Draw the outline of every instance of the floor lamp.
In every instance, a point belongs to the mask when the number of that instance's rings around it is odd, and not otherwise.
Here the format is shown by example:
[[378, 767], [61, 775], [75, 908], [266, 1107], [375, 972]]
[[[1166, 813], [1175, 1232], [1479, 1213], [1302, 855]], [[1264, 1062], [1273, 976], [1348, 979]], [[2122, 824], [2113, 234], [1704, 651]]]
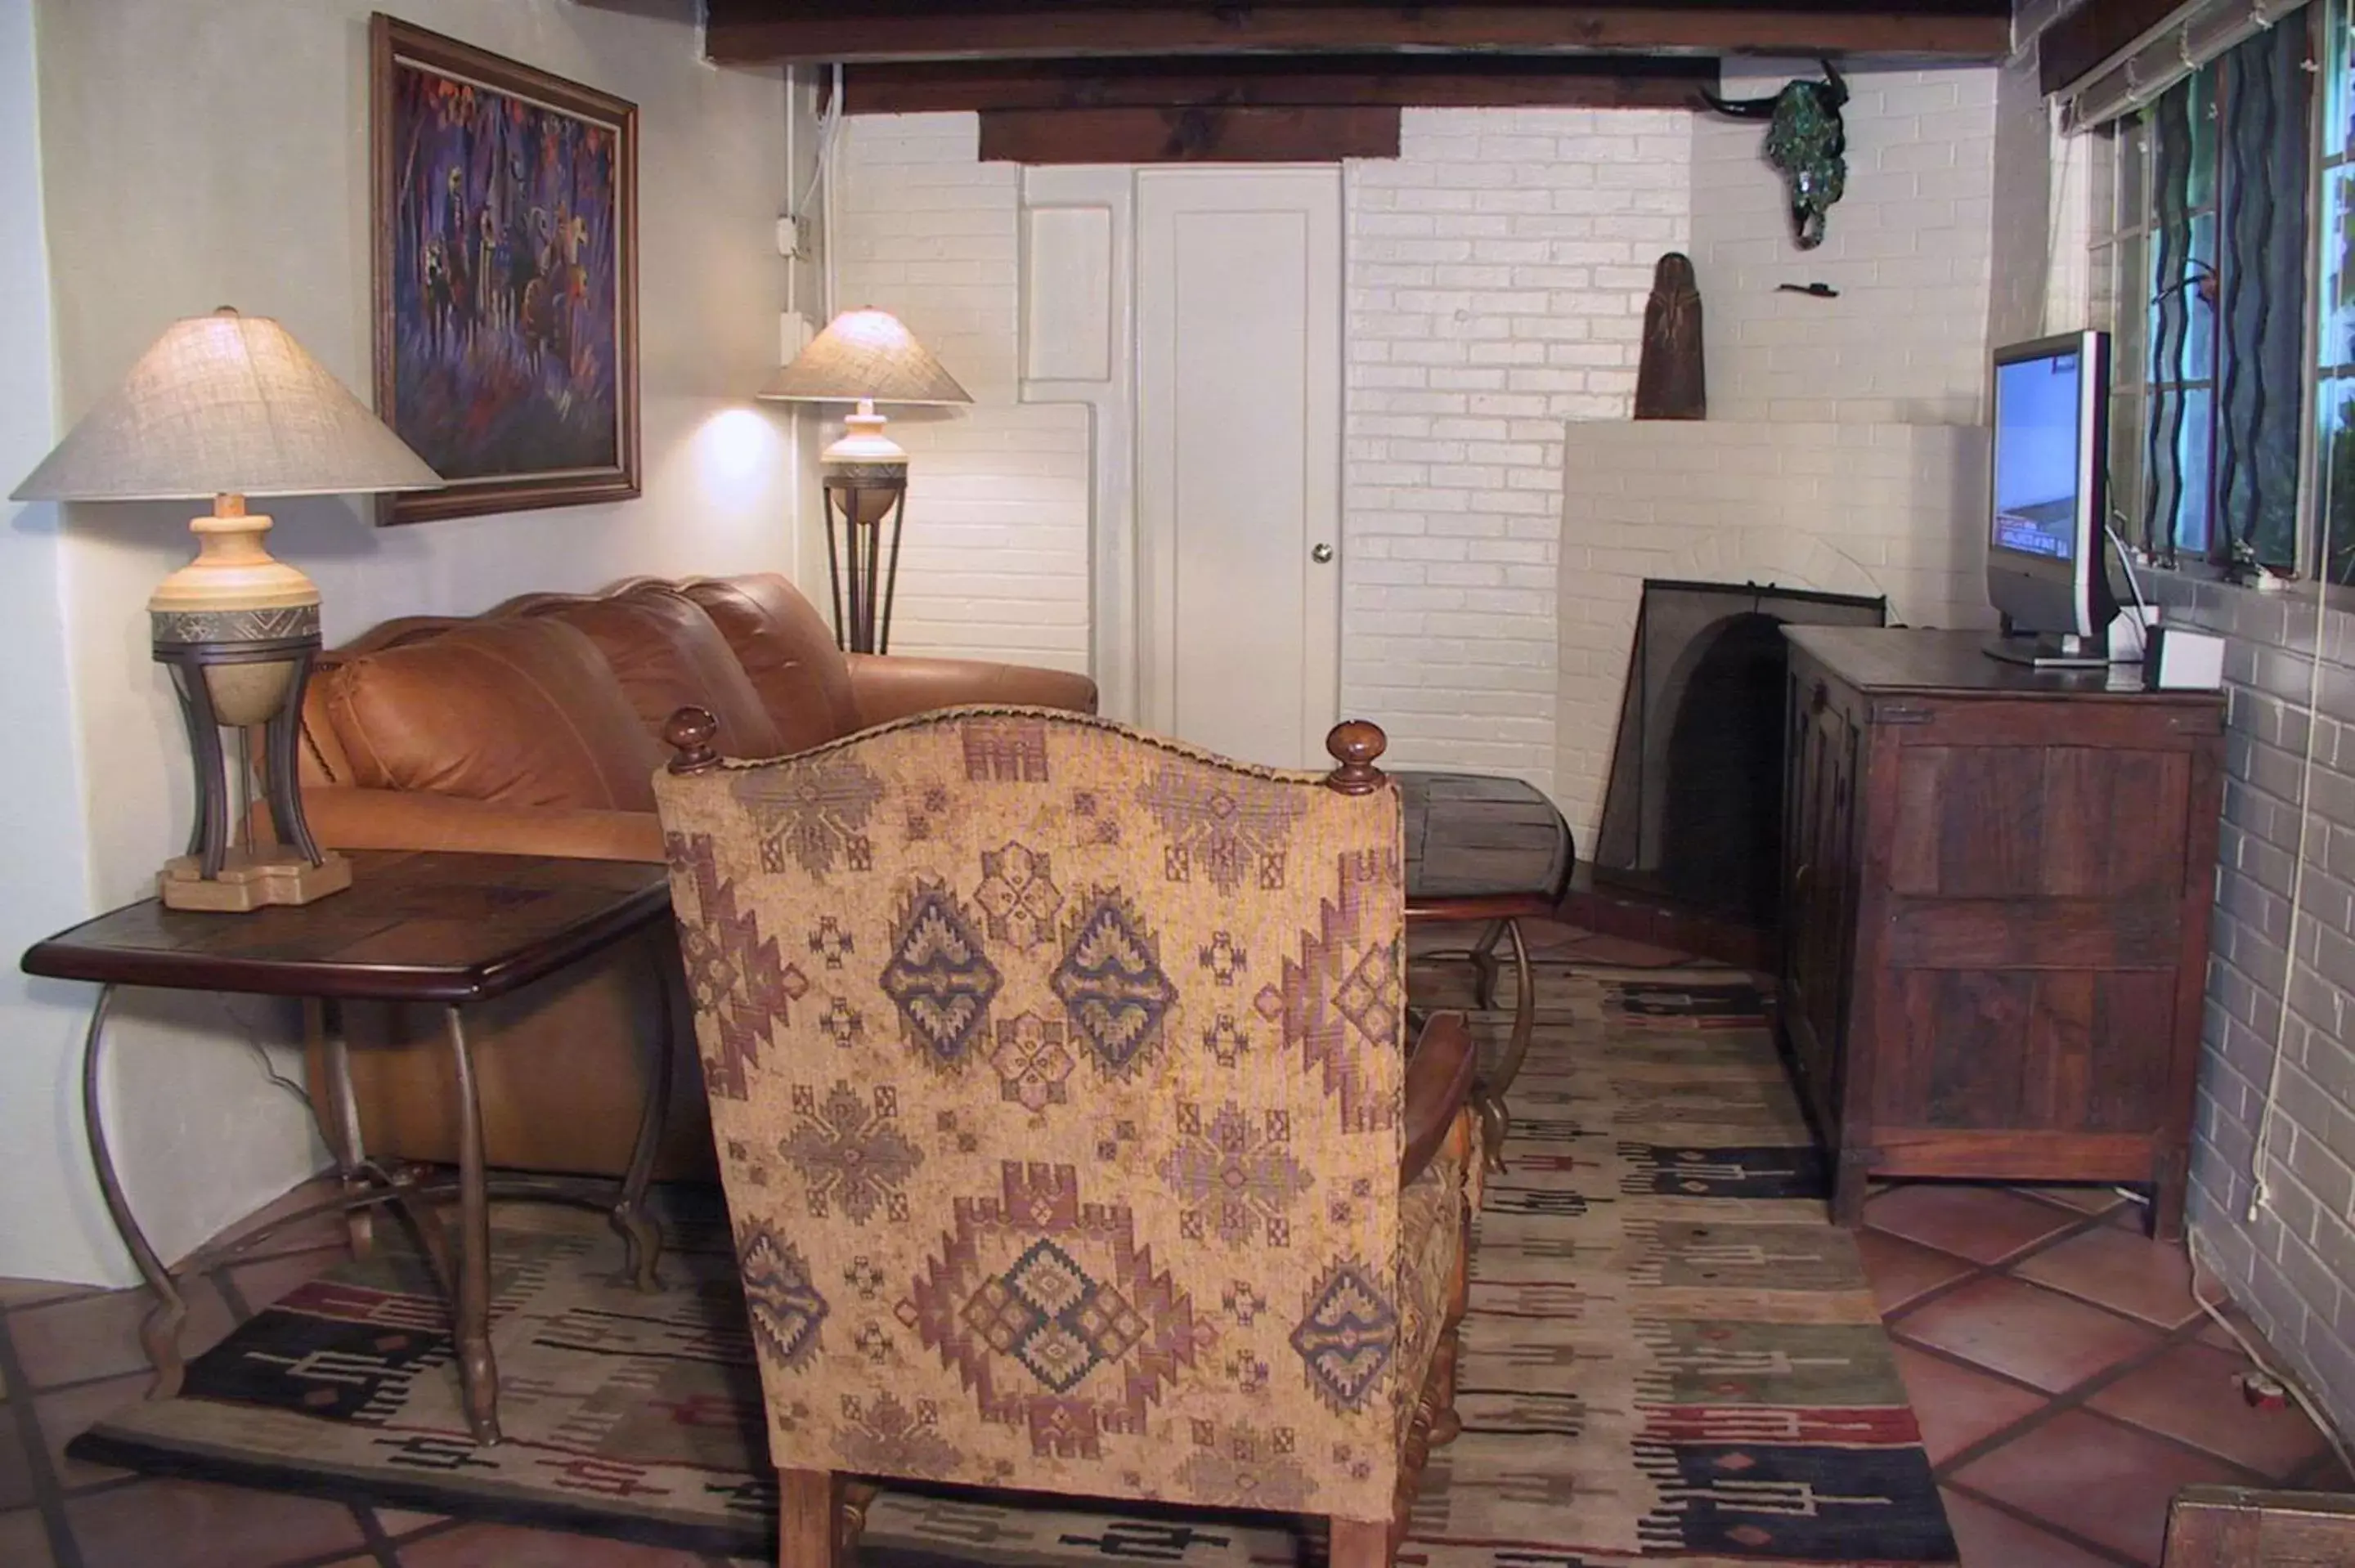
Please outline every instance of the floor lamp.
[[[196, 819], [186, 853], [165, 863], [158, 893], [167, 907], [228, 912], [307, 903], [350, 885], [349, 862], [315, 843], [304, 819], [295, 769], [303, 691], [321, 641], [318, 588], [302, 571], [270, 556], [262, 541], [272, 519], [247, 511], [247, 497], [440, 488], [436, 473], [274, 321], [226, 310], [175, 323], [12, 493], [14, 500], [143, 501], [211, 498], [213, 510], [190, 521], [199, 554], [160, 583], [148, 602], [153, 658], [170, 668], [195, 765]], [[276, 843], [243, 842], [224, 777], [223, 729], [262, 732], [264, 791]]]
[[875, 404], [950, 405], [970, 403], [970, 397], [895, 316], [868, 307], [841, 313], [757, 395], [764, 399], [856, 403], [845, 436], [822, 453], [830, 587], [837, 645], [850, 652], [875, 653], [888, 652], [892, 603], [904, 518], [908, 454], [884, 433], [885, 421]]

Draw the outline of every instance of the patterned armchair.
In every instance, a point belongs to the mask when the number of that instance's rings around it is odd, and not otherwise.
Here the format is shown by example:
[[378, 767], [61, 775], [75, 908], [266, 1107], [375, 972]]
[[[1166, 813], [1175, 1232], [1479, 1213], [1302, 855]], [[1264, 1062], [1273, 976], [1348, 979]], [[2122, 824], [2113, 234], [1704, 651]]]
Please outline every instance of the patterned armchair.
[[1411, 1062], [1403, 1047], [1401, 826], [1396, 788], [1372, 766], [1383, 738], [1370, 724], [1336, 729], [1332, 776], [1252, 769], [1105, 722], [1047, 710], [965, 708], [922, 715], [770, 763], [719, 762], [708, 715], [687, 709], [671, 723], [679, 758], [656, 786], [678, 923], [783, 1500], [782, 1562], [798, 1568], [847, 1561], [871, 1477], [1330, 1516], [1336, 1568], [1385, 1564], [1428, 1446], [1454, 1436], [1453, 1376], [1477, 1132], [1463, 1108], [1474, 1062], [1459, 1015], [1433, 1021]]

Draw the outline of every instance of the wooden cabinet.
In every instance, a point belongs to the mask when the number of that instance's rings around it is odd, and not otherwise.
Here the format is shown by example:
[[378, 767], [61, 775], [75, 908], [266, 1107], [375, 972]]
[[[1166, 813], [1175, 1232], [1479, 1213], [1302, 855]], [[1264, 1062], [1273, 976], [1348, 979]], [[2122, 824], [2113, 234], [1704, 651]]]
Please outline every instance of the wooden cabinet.
[[1873, 1175], [2147, 1183], [2157, 1233], [2179, 1234], [2221, 806], [2222, 694], [2108, 690], [2106, 673], [2043, 674], [1986, 658], [1977, 633], [1893, 629], [1790, 628], [1779, 1022], [1806, 1100], [1836, 1159], [1835, 1218], [1854, 1224]]

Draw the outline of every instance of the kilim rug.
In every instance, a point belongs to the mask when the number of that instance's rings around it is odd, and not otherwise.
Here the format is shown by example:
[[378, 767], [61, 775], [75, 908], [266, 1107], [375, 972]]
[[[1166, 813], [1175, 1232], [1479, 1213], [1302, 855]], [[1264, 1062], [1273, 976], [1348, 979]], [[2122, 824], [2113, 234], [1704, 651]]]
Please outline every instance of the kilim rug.
[[[1691, 1568], [1744, 1565], [1953, 1563], [1955, 1549], [1852, 1240], [1826, 1223], [1821, 1170], [1747, 979], [1733, 969], [1600, 970], [1541, 964], [1540, 1033], [1516, 1092], [1508, 1173], [1491, 1178], [1479, 1225], [1460, 1378], [1461, 1438], [1432, 1457], [1401, 1563], [1415, 1568], [1599, 1568], [1637, 1561]], [[484, 1451], [465, 1438], [440, 1298], [417, 1258], [389, 1247], [296, 1290], [193, 1363], [180, 1398], [132, 1408], [76, 1440], [75, 1456], [138, 1469], [753, 1556], [773, 1552], [773, 1478], [762, 1462], [759, 1400], [726, 1232], [714, 1201], [669, 1193], [664, 1292], [644, 1298], [618, 1280], [619, 1246], [598, 1215], [533, 1204], [497, 1211], [495, 1330], [506, 1443]], [[1314, 1552], [1285, 1520], [1022, 1508], [1018, 1499], [890, 1492], [871, 1510], [860, 1560], [890, 1568], [1147, 1561], [1189, 1568], [1269, 1568]], [[1413, 990], [1423, 1006], [1460, 1001], [1464, 966], [1419, 962]], [[1477, 1020], [1492, 1044], [1504, 1021]]]

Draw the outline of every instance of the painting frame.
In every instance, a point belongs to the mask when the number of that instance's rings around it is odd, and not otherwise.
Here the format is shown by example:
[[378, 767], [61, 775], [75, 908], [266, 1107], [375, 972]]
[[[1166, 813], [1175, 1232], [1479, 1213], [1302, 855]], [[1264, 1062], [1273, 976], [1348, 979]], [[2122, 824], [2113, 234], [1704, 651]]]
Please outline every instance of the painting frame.
[[[462, 428], [474, 441], [464, 466], [474, 469], [437, 490], [379, 496], [378, 525], [628, 500], [641, 495], [637, 221], [637, 106], [628, 101], [378, 12], [369, 23], [372, 332], [375, 403], [378, 416], [448, 478], [438, 454]], [[480, 311], [453, 327], [448, 259], [430, 301], [417, 285], [424, 264], [402, 245], [401, 226], [421, 217], [419, 191], [405, 182], [404, 148], [416, 148], [421, 116], [402, 99], [404, 73], [503, 101], [511, 123], [551, 127], [551, 143], [569, 122], [586, 129], [563, 141], [584, 140], [610, 176], [611, 211], [597, 215], [602, 234], [582, 266], [578, 215], [549, 217], [510, 195], [506, 233], [488, 196], [474, 218], [481, 227], [483, 287], [460, 309]], [[560, 380], [587, 366], [590, 394], [576, 401], [569, 381], [549, 401], [572, 423], [559, 431], [577, 447], [594, 442], [596, 461], [534, 464], [519, 441], [476, 434], [487, 421], [462, 419], [446, 405], [432, 418], [422, 412], [424, 377], [432, 372], [462, 388], [476, 355], [496, 349], [510, 355], [497, 396], [516, 407], [547, 391], [548, 364]], [[569, 242], [550, 232], [559, 223], [570, 232], [571, 287], [557, 306], [558, 283], [543, 279], [535, 311], [528, 287], [507, 287]], [[532, 256], [531, 231], [513, 225], [538, 224], [538, 263], [506, 259]], [[448, 334], [464, 330], [469, 346], [453, 355]], [[509, 298], [498, 301], [487, 281], [496, 271]], [[444, 204], [450, 217], [466, 213], [462, 195]], [[545, 175], [517, 161], [516, 181]], [[454, 167], [446, 174], [454, 190], [469, 175]], [[477, 351], [475, 336], [496, 339]]]

